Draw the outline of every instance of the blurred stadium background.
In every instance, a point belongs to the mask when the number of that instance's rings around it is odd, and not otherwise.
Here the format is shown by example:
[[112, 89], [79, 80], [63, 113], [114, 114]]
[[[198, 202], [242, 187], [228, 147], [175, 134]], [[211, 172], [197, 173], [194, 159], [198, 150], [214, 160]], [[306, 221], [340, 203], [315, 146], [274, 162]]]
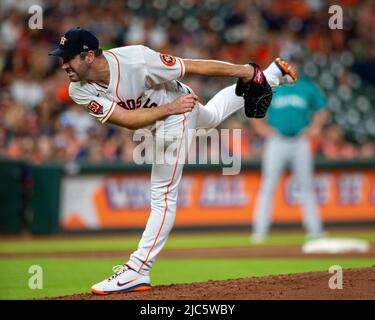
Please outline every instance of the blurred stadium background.
[[[252, 59], [265, 68], [277, 55], [287, 58], [296, 54], [305, 58], [301, 72], [317, 82], [327, 97], [330, 116], [321, 139], [312, 142], [318, 166], [323, 172], [317, 182], [317, 190], [328, 205], [322, 216], [329, 221], [375, 222], [375, 36], [375, 5], [373, 1], [348, 0], [334, 1], [310, 0], [303, 1], [283, 0], [276, 1], [150, 0], [105, 1], [101, 0], [64, 1], [52, 0], [0, 0], [0, 137], [0, 198], [4, 204], [0, 218], [1, 231], [15, 233], [28, 230], [38, 233], [58, 232], [64, 225], [68, 229], [86, 229], [89, 225], [99, 226], [76, 211], [102, 210], [97, 214], [106, 216], [99, 225], [112, 229], [118, 227], [142, 229], [148, 213], [148, 181], [147, 170], [133, 164], [132, 152], [135, 146], [130, 131], [108, 125], [100, 126], [86, 115], [83, 109], [73, 104], [68, 95], [68, 80], [55, 59], [46, 56], [67, 29], [78, 26], [87, 28], [98, 36], [103, 49], [126, 45], [142, 43], [156, 50], [187, 58], [218, 59], [242, 64]], [[235, 187], [243, 182], [236, 180], [223, 185], [224, 200], [213, 197], [224, 183], [217, 174], [212, 177], [202, 173], [207, 167], [188, 172], [180, 198], [181, 213], [177, 225], [185, 226], [226, 225], [250, 225], [253, 196], [245, 193], [255, 193], [259, 179], [259, 160], [262, 153], [263, 140], [255, 134], [241, 112], [222, 123], [222, 128], [242, 128], [241, 145], [234, 143], [226, 147], [234, 153], [241, 148], [244, 174], [239, 179], [256, 179], [249, 187], [242, 187], [242, 198]], [[193, 88], [203, 102], [209, 100], [219, 89], [234, 81], [229, 79], [189, 77], [183, 80]], [[277, 206], [276, 222], [295, 222], [300, 219], [297, 213], [288, 216], [286, 210], [294, 210], [293, 191], [286, 186], [286, 201], [281, 190]], [[328, 8], [330, 4], [342, 5], [344, 14], [344, 30], [330, 30], [328, 26]], [[43, 30], [28, 29], [28, 8], [36, 3], [43, 8]], [[192, 205], [188, 203], [195, 193], [188, 190], [190, 185], [204, 189], [213, 186], [206, 198]], [[109, 190], [115, 190], [120, 198], [106, 199]], [[324, 199], [324, 192], [341, 195], [336, 199]], [[69, 219], [61, 220], [62, 211], [72, 214]], [[103, 187], [114, 173], [116, 185], [110, 183]], [[216, 206], [218, 199], [226, 209], [224, 213]], [[199, 213], [203, 208], [209, 217], [205, 221]], [[327, 186], [327, 173], [334, 182]], [[66, 202], [77, 204], [67, 210]], [[87, 190], [89, 204], [83, 204]], [[186, 222], [183, 215], [194, 213]], [[103, 191], [97, 195], [95, 186]], [[139, 213], [139, 218], [130, 212]], [[136, 199], [132, 202], [126, 196]]]

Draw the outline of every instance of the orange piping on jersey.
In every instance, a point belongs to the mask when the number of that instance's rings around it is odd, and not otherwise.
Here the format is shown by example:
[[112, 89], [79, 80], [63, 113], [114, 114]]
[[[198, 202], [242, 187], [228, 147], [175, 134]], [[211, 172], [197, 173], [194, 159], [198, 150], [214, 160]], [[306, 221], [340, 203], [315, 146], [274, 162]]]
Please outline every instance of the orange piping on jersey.
[[149, 256], [155, 245], [165, 221], [166, 214], [168, 209], [168, 195], [170, 186], [173, 182], [175, 176], [177, 165], [179, 161], [179, 157], [182, 143], [184, 141], [185, 125], [186, 116], [183, 113], [183, 129], [180, 143], [177, 155], [177, 159], [174, 168], [172, 177], [169, 184], [168, 184], [164, 199], [165, 201], [165, 208], [161, 225], [159, 229], [156, 237], [153, 244], [148, 253], [146, 259], [142, 263], [139, 269], [138, 268], [138, 272], [140, 272], [144, 264], [146, 264], [148, 260]]
[[105, 94], [106, 92], [102, 90], [96, 88], [97, 92], [100, 92]]
[[100, 121], [100, 123], [104, 124], [103, 123], [108, 119], [106, 119], [107, 117], [111, 112], [115, 104], [114, 100], [111, 105], [111, 106], [107, 112]]
[[180, 79], [182, 79], [183, 75], [183, 66], [180, 58], [178, 58], [178, 59], [180, 66], [181, 71], [180, 72]]
[[112, 52], [108, 50], [104, 51], [111, 54], [112, 54], [116, 60], [117, 64], [118, 75], [116, 87], [116, 95], [118, 99], [122, 102], [122, 100], [118, 95], [118, 89], [120, 78], [120, 64], [118, 59], [116, 55]]

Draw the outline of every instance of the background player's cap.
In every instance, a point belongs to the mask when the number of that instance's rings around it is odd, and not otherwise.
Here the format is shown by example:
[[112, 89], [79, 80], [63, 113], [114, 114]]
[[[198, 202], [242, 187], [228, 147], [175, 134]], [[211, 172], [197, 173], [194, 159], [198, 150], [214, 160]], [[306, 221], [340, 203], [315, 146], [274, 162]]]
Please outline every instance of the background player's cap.
[[59, 47], [49, 53], [49, 55], [66, 58], [67, 57], [73, 57], [79, 53], [91, 50], [97, 50], [99, 47], [99, 42], [97, 38], [90, 32], [84, 29], [78, 27], [69, 30], [62, 36], [60, 40]]

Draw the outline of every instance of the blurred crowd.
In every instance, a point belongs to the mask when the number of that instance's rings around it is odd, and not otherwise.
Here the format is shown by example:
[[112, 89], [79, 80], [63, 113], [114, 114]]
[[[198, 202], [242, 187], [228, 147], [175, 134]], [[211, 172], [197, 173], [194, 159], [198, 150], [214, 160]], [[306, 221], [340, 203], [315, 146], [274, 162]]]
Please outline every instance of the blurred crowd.
[[[80, 25], [97, 35], [103, 49], [132, 44], [144, 44], [155, 50], [186, 58], [216, 59], [242, 64], [252, 60], [265, 67], [277, 56], [289, 57], [296, 55], [305, 57], [305, 64], [301, 71], [311, 77], [316, 79], [328, 98], [331, 116], [320, 139], [312, 143], [316, 155], [330, 159], [375, 158], [375, 100], [370, 96], [375, 84], [373, 69], [375, 58], [375, 5], [374, 1], [344, 0], [331, 2], [344, 8], [344, 30], [329, 30], [328, 25], [328, 11], [329, 1], [315, 0], [302, 1], [284, 0], [223, 1], [205, 0], [114, 0], [110, 1], [96, 0], [0, 0], [0, 156], [31, 161], [35, 163], [78, 160], [97, 162], [123, 161], [132, 162], [132, 153], [135, 146], [131, 131], [108, 125], [100, 125], [70, 100], [68, 93], [68, 78], [60, 68], [59, 61], [48, 56], [48, 52], [55, 47], [66, 30]], [[240, 148], [243, 160], [258, 159], [262, 152], [263, 140], [255, 134], [240, 112], [222, 124], [222, 128], [242, 128], [242, 138], [239, 145], [237, 140], [226, 147], [234, 153]], [[186, 77], [184, 82], [190, 85], [204, 103], [224, 86], [234, 83], [235, 79]], [[28, 23], [31, 16], [28, 9], [35, 4], [43, 7], [43, 29], [30, 29]]]

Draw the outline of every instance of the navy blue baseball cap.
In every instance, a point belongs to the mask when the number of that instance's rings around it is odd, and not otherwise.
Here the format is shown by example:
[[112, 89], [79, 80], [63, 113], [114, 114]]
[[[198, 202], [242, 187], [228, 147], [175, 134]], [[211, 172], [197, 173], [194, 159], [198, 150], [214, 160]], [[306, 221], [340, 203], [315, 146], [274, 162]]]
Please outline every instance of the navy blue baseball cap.
[[49, 52], [49, 55], [65, 58], [68, 57], [73, 57], [79, 53], [91, 50], [95, 50], [99, 49], [99, 42], [97, 38], [90, 32], [84, 29], [78, 27], [68, 30], [61, 38], [59, 45], [59, 47]]

